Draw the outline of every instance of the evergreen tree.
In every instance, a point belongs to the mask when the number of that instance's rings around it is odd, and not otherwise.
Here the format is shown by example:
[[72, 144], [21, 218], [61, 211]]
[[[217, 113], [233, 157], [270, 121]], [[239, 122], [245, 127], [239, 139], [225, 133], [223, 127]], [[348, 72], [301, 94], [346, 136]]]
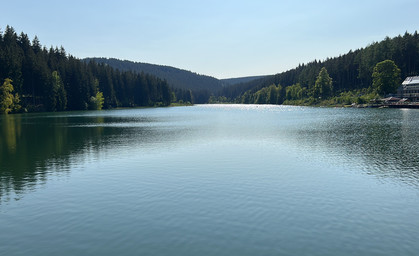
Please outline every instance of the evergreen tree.
[[55, 103], [53, 110], [62, 111], [66, 109], [67, 103], [67, 98], [65, 89], [62, 81], [57, 71], [53, 71], [52, 74], [52, 90], [54, 94], [53, 96], [54, 98], [53, 102]]
[[106, 65], [99, 65], [93, 61], [88, 63], [67, 54], [63, 47], [52, 47], [48, 50], [42, 46], [37, 36], [31, 42], [27, 35], [22, 33], [18, 36], [12, 27], [7, 26], [5, 32], [0, 34], [0, 79], [10, 78], [13, 82], [14, 90], [22, 96], [22, 105], [30, 111], [36, 111], [47, 110], [51, 111], [74, 110], [82, 110], [90, 108], [92, 96], [96, 99], [104, 99], [103, 107], [107, 108], [123, 106], [125, 107], [157, 105], [170, 105], [172, 93], [167, 82], [150, 75], [142, 73], [121, 72]]
[[278, 102], [278, 92], [277, 88], [278, 89], [275, 85], [271, 85], [269, 88], [269, 97], [268, 95], [269, 100], [268, 103], [271, 104], [277, 104]]
[[[301, 64], [295, 68], [285, 72], [237, 85], [224, 87], [218, 96], [225, 96], [229, 98], [236, 98], [242, 100], [245, 92], [250, 91], [253, 93], [272, 84], [280, 84], [286, 88], [299, 83], [306, 92], [310, 91], [310, 95], [303, 97], [308, 99], [308, 97], [313, 95], [316, 79], [322, 67], [326, 68], [330, 77], [333, 77], [333, 92], [337, 94], [355, 90], [360, 91], [369, 88], [373, 82], [372, 74], [377, 63], [387, 59], [392, 60], [400, 69], [400, 74], [402, 78], [409, 76], [419, 75], [419, 35], [416, 30], [412, 35], [406, 32], [403, 36], [399, 36], [392, 38], [386, 38], [382, 41], [373, 43], [364, 48], [355, 50], [351, 50], [347, 53], [334, 58], [329, 58], [322, 62], [316, 60], [306, 64]], [[318, 96], [322, 96], [320, 92], [320, 88], [316, 88]]]

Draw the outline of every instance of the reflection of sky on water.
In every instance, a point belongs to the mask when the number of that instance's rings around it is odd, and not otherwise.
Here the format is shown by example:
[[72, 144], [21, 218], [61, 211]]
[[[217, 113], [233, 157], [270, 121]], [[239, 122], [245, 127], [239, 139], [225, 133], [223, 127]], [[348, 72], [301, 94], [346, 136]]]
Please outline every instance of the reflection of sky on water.
[[85, 254], [89, 249], [92, 255], [142, 254], [147, 255], [274, 255], [282, 253], [288, 255], [355, 255], [412, 255], [419, 250], [417, 242], [419, 222], [416, 217], [418, 210], [418, 151], [416, 143], [419, 112], [398, 110], [298, 108], [282, 106], [207, 105], [191, 107], [121, 110], [91, 112], [0, 116], [0, 254], [11, 255], [15, 252], [27, 255]]
[[96, 161], [102, 157], [118, 158], [121, 154], [145, 154], [164, 150], [175, 151], [185, 146], [196, 145], [206, 146], [217, 140], [233, 144], [250, 142], [264, 145], [273, 144], [277, 147], [284, 147], [299, 154], [303, 161], [319, 158], [326, 163], [345, 166], [350, 169], [357, 169], [366, 173], [397, 180], [417, 186], [419, 182], [419, 150], [415, 139], [419, 137], [419, 110], [360, 109], [332, 109], [263, 105], [203, 105], [195, 107], [148, 109], [134, 109], [107, 111], [1, 116], [0, 158], [0, 198], [11, 192], [30, 190], [38, 184], [45, 183], [49, 175], [59, 175], [71, 172], [72, 166], [77, 166], [79, 162]]

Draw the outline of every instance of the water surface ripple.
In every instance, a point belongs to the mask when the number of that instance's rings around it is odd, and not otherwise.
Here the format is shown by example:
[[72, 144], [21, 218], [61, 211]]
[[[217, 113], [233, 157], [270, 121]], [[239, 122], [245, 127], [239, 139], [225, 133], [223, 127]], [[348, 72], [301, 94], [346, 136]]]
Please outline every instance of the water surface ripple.
[[419, 250], [419, 159], [419, 111], [402, 109], [339, 109], [261, 105], [200, 105], [191, 107], [137, 109], [0, 116], [0, 255], [261, 255], [415, 255]]

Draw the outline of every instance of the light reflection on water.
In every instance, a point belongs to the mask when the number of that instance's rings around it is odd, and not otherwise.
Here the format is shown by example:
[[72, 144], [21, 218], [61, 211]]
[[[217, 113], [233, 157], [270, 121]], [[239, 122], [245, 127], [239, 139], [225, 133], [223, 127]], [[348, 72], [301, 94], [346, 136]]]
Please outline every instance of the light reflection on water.
[[1, 116], [0, 171], [0, 255], [116, 255], [361, 255], [409, 255], [418, 251], [419, 223], [417, 216], [419, 209], [419, 151], [416, 140], [419, 134], [419, 111], [383, 109], [332, 109], [261, 105], [204, 105], [191, 107], [140, 109], [5, 116]]

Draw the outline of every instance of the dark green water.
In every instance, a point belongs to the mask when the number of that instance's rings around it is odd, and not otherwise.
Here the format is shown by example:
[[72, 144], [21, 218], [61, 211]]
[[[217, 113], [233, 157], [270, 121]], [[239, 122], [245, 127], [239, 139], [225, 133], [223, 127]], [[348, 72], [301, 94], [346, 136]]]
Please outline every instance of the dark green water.
[[419, 110], [387, 109], [340, 109], [245, 105], [205, 105], [203, 106], [0, 116], [0, 255], [266, 255], [417, 255], [419, 249]]

